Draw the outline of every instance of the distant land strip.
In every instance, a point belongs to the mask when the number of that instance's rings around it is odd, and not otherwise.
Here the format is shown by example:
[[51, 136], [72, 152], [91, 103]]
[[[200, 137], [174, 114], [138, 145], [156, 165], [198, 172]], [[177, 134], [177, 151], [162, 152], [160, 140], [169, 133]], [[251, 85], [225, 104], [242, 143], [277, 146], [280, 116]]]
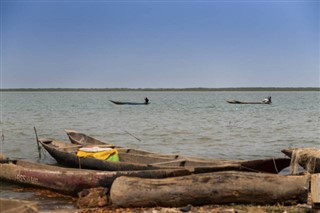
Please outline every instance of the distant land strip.
[[223, 88], [212, 88], [198, 87], [196, 88], [6, 88], [0, 88], [0, 91], [17, 91], [22, 92], [37, 91], [41, 92], [72, 91], [80, 91], [78, 92], [87, 91], [99, 91], [103, 92], [114, 91], [120, 91], [118, 92], [125, 91], [320, 91], [320, 87], [255, 87]]

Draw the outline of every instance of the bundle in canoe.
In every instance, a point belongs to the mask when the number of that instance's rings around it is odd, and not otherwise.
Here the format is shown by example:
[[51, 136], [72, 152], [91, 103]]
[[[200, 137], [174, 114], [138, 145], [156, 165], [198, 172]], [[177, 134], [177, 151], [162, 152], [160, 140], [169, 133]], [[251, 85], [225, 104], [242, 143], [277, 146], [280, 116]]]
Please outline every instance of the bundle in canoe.
[[184, 169], [167, 169], [135, 171], [99, 171], [80, 169], [82, 170], [42, 164], [19, 160], [0, 159], [0, 179], [3, 181], [9, 181], [18, 184], [34, 186], [56, 191], [67, 194], [71, 194], [75, 195], [84, 189], [99, 187], [105, 187], [110, 188], [113, 182], [117, 177], [124, 176], [131, 176], [145, 178], [164, 178], [184, 175], [188, 175], [191, 173]]
[[[138, 153], [126, 148], [116, 148], [119, 156], [119, 162], [115, 162], [106, 160], [101, 160], [89, 157], [81, 158], [77, 157], [77, 152], [82, 145], [69, 144], [61, 141], [44, 139], [39, 139], [39, 141], [42, 145], [57, 162], [71, 167], [113, 171], [138, 170], [150, 170], [168, 168], [184, 168], [194, 173], [199, 173], [230, 170], [245, 171], [259, 172], [278, 173], [284, 168], [288, 167], [290, 163], [290, 158], [284, 158], [263, 159], [253, 160], [243, 160], [235, 161], [215, 159], [201, 159], [176, 155], [167, 155], [152, 153], [146, 151]], [[110, 145], [97, 145], [94, 147], [110, 147]]]
[[113, 206], [118, 207], [152, 207], [156, 206], [177, 207], [185, 206], [189, 204], [196, 206], [212, 204], [225, 204], [232, 203], [255, 204], [269, 204], [282, 203], [286, 204], [299, 203], [304, 203], [307, 201], [310, 182], [310, 175], [300, 176], [288, 176], [272, 174], [256, 173], [228, 171], [226, 172], [219, 172], [199, 174], [195, 174], [188, 176], [161, 179], [157, 180], [153, 179], [146, 179], [127, 177], [120, 177], [115, 180], [110, 191], [110, 199]]
[[290, 148], [282, 150], [282, 152], [291, 158], [291, 172], [296, 174], [297, 170], [297, 166], [298, 164], [310, 173], [320, 173], [320, 149], [316, 148]]

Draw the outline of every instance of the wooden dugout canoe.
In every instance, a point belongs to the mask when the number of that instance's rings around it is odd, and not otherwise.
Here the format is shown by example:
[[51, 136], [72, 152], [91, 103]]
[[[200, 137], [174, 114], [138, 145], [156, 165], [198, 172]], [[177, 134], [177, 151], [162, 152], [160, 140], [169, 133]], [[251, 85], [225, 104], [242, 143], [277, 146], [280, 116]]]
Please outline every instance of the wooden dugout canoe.
[[[44, 139], [38, 140], [54, 159], [55, 159], [60, 163], [71, 167], [113, 171], [130, 170], [151, 170], [165, 168], [184, 168], [189, 170], [191, 172], [198, 173], [233, 170], [240, 171], [262, 172], [273, 173], [277, 173], [290, 165], [290, 158], [279, 158], [250, 160], [240, 160], [236, 161], [215, 159], [203, 159], [190, 157], [186, 157], [178, 155], [170, 155], [153, 153], [145, 151], [141, 152], [136, 151], [133, 149], [121, 148], [117, 148], [120, 160], [120, 162], [115, 162], [95, 159], [93, 158], [78, 158], [76, 154], [77, 150], [83, 145], [78, 145], [70, 144], [60, 141]], [[110, 145], [99, 145], [102, 146], [106, 146], [110, 147]]]
[[[117, 149], [119, 154], [120, 162], [116, 162], [104, 160], [101, 160], [89, 157], [83, 158], [78, 158], [77, 153], [78, 149], [82, 147], [81, 145], [75, 145], [56, 140], [46, 139], [39, 139], [40, 143], [57, 162], [71, 167], [80, 168], [94, 169], [98, 170], [117, 171], [143, 170], [161, 169], [159, 167], [153, 166], [141, 162], [148, 162], [153, 163], [165, 160], [161, 159], [152, 158], [148, 156], [144, 157], [139, 155], [131, 154], [123, 152], [119, 149]], [[107, 145], [106, 147], [111, 147]]]
[[49, 165], [29, 162], [28, 161], [16, 160], [0, 159], [0, 179], [3, 181], [9, 181], [18, 184], [34, 186], [56, 191], [67, 194], [75, 194], [85, 189], [97, 187], [105, 187], [110, 188], [113, 182], [117, 177], [124, 176], [131, 176], [145, 178], [164, 178], [184, 175], [188, 175], [191, 173], [184, 169], [167, 169], [135, 171], [99, 171], [80, 169], [75, 169]]

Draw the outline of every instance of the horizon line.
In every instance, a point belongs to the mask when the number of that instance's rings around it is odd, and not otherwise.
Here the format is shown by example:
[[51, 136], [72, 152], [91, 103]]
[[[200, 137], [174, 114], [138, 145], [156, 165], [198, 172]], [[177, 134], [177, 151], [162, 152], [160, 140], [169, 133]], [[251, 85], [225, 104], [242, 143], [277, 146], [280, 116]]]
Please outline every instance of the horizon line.
[[53, 88], [0, 88], [0, 91], [91, 91], [145, 91], [249, 91], [247, 90], [256, 91], [278, 91], [276, 90], [283, 91], [320, 91], [320, 86], [318, 87], [224, 87], [218, 88], [212, 87], [196, 87], [174, 88], [128, 88], [124, 87], [114, 88], [57, 88], [59, 87]]

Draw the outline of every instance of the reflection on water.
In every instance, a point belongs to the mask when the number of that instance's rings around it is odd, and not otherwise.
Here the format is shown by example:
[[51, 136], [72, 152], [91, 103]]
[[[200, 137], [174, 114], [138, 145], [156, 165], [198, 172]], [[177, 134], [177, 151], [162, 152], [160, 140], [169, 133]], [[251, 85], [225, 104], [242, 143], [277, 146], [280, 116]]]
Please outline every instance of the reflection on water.
[[12, 184], [5, 182], [7, 183], [1, 183], [0, 187], [1, 193], [1, 198], [13, 198], [21, 200], [32, 201], [37, 203], [38, 210], [41, 212], [50, 211], [60, 209], [76, 209], [75, 204], [75, 200], [77, 200], [73, 197], [63, 195], [46, 190], [45, 189], [31, 188], [19, 186]]

